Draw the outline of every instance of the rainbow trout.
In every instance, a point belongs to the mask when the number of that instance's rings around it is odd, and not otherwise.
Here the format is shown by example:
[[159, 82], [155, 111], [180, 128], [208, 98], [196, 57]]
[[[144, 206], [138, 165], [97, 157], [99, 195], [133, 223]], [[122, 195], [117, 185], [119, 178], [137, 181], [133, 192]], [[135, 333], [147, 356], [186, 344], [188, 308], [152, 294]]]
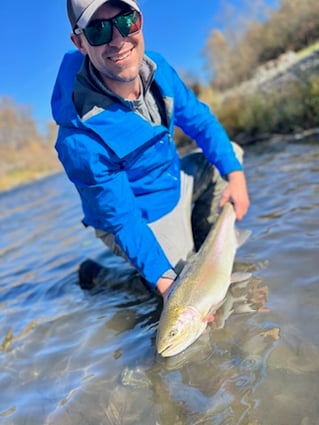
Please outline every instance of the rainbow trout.
[[160, 319], [157, 332], [156, 343], [157, 352], [164, 357], [174, 356], [187, 348], [202, 334], [209, 322], [213, 320], [213, 315], [223, 303], [229, 287], [232, 282], [245, 281], [251, 276], [247, 273], [232, 273], [233, 265], [237, 248], [243, 244], [250, 235], [250, 231], [239, 231], [235, 229], [235, 212], [232, 204], [228, 202], [224, 206], [217, 220], [216, 224], [210, 232], [198, 253], [186, 264], [181, 274], [176, 280], [166, 299]]

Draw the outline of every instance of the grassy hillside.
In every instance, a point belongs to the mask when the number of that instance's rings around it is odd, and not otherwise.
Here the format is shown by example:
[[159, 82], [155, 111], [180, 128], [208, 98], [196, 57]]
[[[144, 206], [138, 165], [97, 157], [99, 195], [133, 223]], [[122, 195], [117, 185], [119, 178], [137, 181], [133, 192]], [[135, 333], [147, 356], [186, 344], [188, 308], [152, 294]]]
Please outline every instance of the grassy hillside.
[[217, 91], [210, 88], [200, 90], [200, 95], [211, 107], [227, 130], [231, 137], [242, 143], [245, 143], [267, 137], [273, 133], [286, 134], [300, 132], [319, 126], [319, 53], [318, 42], [314, 45], [295, 53], [289, 64], [285, 58], [264, 65], [263, 69], [258, 68], [252, 78], [226, 91]]

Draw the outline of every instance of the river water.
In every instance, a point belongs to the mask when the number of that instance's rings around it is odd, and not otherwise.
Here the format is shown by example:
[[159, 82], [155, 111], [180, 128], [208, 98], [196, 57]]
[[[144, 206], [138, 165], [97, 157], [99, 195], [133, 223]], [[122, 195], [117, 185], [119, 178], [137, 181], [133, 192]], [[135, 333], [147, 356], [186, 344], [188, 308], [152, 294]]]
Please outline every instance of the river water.
[[[0, 195], [0, 365], [0, 423], [6, 425], [205, 425], [319, 425], [319, 287], [318, 283], [319, 255], [319, 143], [315, 141], [307, 143], [264, 143], [246, 149], [246, 169], [252, 204], [248, 214], [238, 227], [252, 229], [252, 236], [237, 254], [235, 267], [253, 272], [251, 281], [230, 291], [218, 325], [214, 323], [201, 338], [187, 350], [176, 357], [164, 359], [156, 355], [154, 343], [161, 307], [160, 299], [145, 289], [129, 268], [106, 251], [90, 230], [80, 224], [81, 212], [77, 194], [62, 173]], [[78, 286], [77, 267], [86, 258], [96, 259], [114, 271], [113, 283], [100, 282], [90, 291], [83, 290]]]

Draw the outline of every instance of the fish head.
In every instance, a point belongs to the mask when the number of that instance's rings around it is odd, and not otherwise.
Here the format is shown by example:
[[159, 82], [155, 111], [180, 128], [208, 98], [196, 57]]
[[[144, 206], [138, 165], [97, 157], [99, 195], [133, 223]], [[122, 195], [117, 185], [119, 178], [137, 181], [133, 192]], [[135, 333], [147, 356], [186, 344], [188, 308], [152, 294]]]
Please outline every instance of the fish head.
[[167, 357], [177, 355], [191, 345], [202, 333], [206, 327], [207, 322], [203, 320], [201, 314], [193, 307], [186, 306], [184, 307], [177, 307], [173, 309], [167, 315], [164, 309], [160, 322], [160, 325], [157, 332], [156, 343], [157, 352], [164, 357]]

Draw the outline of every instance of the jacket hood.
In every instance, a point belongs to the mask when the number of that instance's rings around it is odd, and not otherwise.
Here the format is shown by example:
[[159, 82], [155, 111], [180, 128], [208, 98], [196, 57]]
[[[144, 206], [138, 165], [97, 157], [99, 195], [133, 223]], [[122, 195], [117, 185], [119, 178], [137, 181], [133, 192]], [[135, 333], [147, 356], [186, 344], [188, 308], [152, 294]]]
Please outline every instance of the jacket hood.
[[57, 124], [63, 126], [69, 127], [73, 123], [73, 126], [78, 126], [78, 116], [73, 101], [73, 90], [76, 77], [83, 63], [85, 57], [76, 49], [65, 54], [62, 61], [54, 87], [51, 99], [51, 107], [52, 115]]

